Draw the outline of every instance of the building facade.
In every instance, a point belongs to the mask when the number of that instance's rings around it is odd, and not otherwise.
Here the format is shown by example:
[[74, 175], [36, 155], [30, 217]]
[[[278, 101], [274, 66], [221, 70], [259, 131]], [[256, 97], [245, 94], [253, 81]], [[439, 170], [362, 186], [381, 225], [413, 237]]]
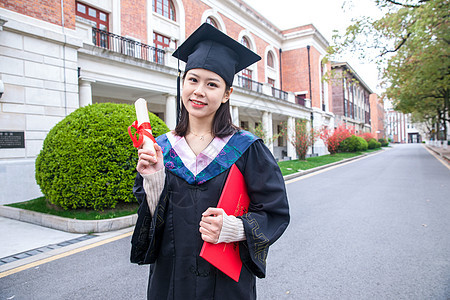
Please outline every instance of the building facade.
[[357, 134], [367, 132], [371, 132], [371, 108], [369, 98], [373, 92], [347, 62], [332, 62], [332, 75], [331, 79], [332, 85], [332, 94], [333, 104], [332, 111], [335, 115], [335, 121], [337, 124], [344, 123], [354, 128]]
[[386, 130], [386, 136], [394, 143], [421, 143], [423, 139], [422, 135], [411, 120], [410, 115], [395, 111], [392, 107], [388, 106], [386, 109], [385, 117], [386, 116], [385, 122]]
[[369, 95], [370, 107], [370, 112], [371, 132], [374, 137], [378, 140], [382, 138], [386, 138], [386, 134], [384, 125], [385, 117], [385, 112], [383, 103], [376, 93], [374, 93]]
[[[241, 0], [80, 0], [36, 1], [4, 1], [0, 2], [0, 79], [4, 86], [4, 92], [0, 100], [0, 133], [13, 137], [19, 141], [8, 146], [0, 143], [0, 204], [27, 200], [41, 195], [34, 179], [34, 163], [48, 132], [54, 125], [76, 109], [93, 103], [112, 102], [133, 104], [136, 99], [144, 98], [148, 101], [149, 110], [162, 118], [172, 130], [176, 125], [176, 81], [179, 62], [170, 55], [202, 22], [208, 22], [240, 42], [261, 56], [263, 60], [235, 75], [233, 96], [230, 100], [233, 123], [253, 131], [258, 125], [264, 130], [267, 145], [277, 159], [296, 159], [295, 149], [289, 141], [294, 135], [295, 119], [308, 119], [315, 128], [335, 126], [331, 85], [321, 80], [325, 73], [331, 69], [331, 65], [322, 63], [329, 43], [312, 24], [282, 31]], [[320, 155], [328, 153], [320, 140], [314, 146], [314, 153]], [[273, 139], [283, 128], [287, 123], [287, 135]]]

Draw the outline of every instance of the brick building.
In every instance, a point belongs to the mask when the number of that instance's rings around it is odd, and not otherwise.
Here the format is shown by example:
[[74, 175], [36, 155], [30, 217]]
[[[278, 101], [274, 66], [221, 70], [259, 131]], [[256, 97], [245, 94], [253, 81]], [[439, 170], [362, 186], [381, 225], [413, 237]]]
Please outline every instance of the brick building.
[[335, 124], [344, 123], [355, 128], [357, 134], [367, 132], [371, 132], [371, 107], [369, 99], [370, 95], [374, 93], [347, 62], [332, 62], [332, 66], [333, 74], [331, 82], [332, 82], [332, 96], [333, 100], [332, 111], [335, 115]]
[[[313, 126], [318, 129], [323, 125], [334, 127], [334, 120], [331, 84], [323, 83], [322, 78], [332, 65], [321, 63], [329, 43], [312, 24], [282, 31], [241, 0], [136, 0], [24, 1], [0, 1], [0, 79], [4, 85], [4, 93], [0, 100], [0, 132], [22, 135], [23, 146], [12, 148], [0, 147], [0, 180], [2, 184], [0, 203], [24, 200], [41, 195], [34, 179], [34, 163], [47, 133], [56, 123], [81, 106], [102, 102], [133, 103], [139, 96], [148, 100], [150, 110], [162, 118], [171, 129], [175, 127], [177, 61], [170, 55], [202, 22], [209, 22], [260, 55], [263, 60], [236, 75], [230, 104], [234, 123], [251, 130], [260, 124], [269, 138], [280, 132], [282, 121], [288, 124], [288, 137], [292, 137], [295, 120], [301, 118], [313, 121]], [[295, 150], [286, 137], [268, 140], [267, 144], [277, 159], [296, 158]], [[315, 154], [325, 154], [326, 150], [321, 141], [314, 145]], [[24, 184], [28, 189], [21, 189]]]
[[376, 93], [374, 93], [369, 95], [370, 107], [370, 114], [371, 128], [371, 132], [376, 139], [386, 138], [386, 134], [384, 125], [385, 117], [385, 112], [383, 103]]
[[389, 104], [386, 108], [385, 116], [386, 136], [388, 138], [394, 143], [421, 143], [423, 138], [419, 131], [412, 122], [410, 115], [395, 111]]

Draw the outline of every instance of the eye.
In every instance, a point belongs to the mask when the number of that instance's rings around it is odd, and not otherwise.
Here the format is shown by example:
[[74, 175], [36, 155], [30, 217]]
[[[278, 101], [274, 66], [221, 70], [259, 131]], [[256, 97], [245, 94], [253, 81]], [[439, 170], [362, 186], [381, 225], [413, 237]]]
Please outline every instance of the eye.
[[189, 81], [194, 82], [198, 82], [197, 78], [193, 77], [189, 77], [188, 80]]
[[218, 87], [218, 85], [217, 84], [213, 82], [209, 82], [208, 85], [208, 86], [213, 87]]

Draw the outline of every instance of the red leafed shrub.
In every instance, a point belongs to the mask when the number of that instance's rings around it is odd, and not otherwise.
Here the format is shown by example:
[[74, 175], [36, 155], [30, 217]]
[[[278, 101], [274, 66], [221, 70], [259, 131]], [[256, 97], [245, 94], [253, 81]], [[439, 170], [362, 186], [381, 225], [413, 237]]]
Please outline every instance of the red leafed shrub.
[[342, 141], [349, 137], [351, 137], [354, 132], [354, 131], [353, 127], [348, 127], [343, 123], [333, 130], [333, 131], [327, 128], [329, 127], [323, 127], [320, 134], [320, 138], [322, 139], [330, 154], [334, 154], [337, 153], [339, 145]]
[[364, 133], [363, 133], [359, 135], [357, 135], [365, 139], [367, 143], [368, 142], [370, 141], [370, 140], [375, 138], [373, 134], [368, 132]]

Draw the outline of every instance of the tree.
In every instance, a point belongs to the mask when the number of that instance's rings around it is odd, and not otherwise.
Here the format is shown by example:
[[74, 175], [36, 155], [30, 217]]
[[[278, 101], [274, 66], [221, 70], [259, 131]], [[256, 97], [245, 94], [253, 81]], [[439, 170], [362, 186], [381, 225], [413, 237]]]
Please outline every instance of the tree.
[[313, 129], [308, 129], [308, 120], [304, 119], [296, 119], [294, 131], [296, 136], [289, 140], [294, 147], [296, 151], [299, 160], [306, 160], [306, 154], [308, 150], [314, 143], [317, 137], [317, 132]]
[[366, 53], [375, 53], [376, 58], [386, 90], [383, 96], [393, 100], [394, 109], [406, 113], [415, 113], [415, 118], [420, 118], [422, 122], [433, 121], [438, 130], [442, 127], [444, 132], [441, 136], [447, 136], [446, 122], [450, 122], [449, 114], [450, 80], [450, 38], [449, 17], [450, 5], [448, 0], [375, 0], [378, 7], [387, 13], [377, 20], [366, 17], [362, 17], [354, 21], [353, 25], [349, 26], [344, 36], [336, 35], [334, 40], [336, 44], [332, 51], [335, 55], [341, 53], [345, 50], [359, 53], [361, 58], [369, 58]]

